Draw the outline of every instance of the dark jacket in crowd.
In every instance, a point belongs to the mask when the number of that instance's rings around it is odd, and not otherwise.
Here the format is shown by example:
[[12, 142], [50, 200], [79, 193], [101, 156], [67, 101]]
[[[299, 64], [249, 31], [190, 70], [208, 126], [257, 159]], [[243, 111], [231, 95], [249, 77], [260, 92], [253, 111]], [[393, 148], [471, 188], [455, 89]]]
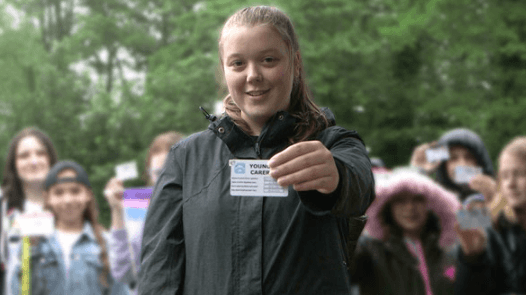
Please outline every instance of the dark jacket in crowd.
[[191, 136], [173, 147], [154, 190], [145, 223], [139, 279], [139, 294], [227, 294], [231, 295], [272, 294], [350, 294], [349, 253], [363, 227], [358, 226], [357, 233], [351, 234], [355, 218], [362, 215], [374, 198], [374, 182], [370, 163], [363, 143], [355, 132], [335, 126], [323, 130], [317, 137], [333, 154], [340, 176], [340, 184], [334, 193], [325, 195], [316, 191], [298, 192], [289, 187], [288, 197], [239, 197], [230, 195], [230, 159], [268, 159], [290, 145], [288, 141], [297, 121], [286, 112], [278, 112], [266, 124], [258, 138], [247, 135], [226, 116], [212, 123], [207, 130]]
[[461, 295], [478, 294], [476, 295], [503, 294], [526, 294], [526, 232], [520, 225], [508, 221], [504, 215], [500, 215], [494, 227], [487, 230], [488, 238], [486, 251], [479, 256], [471, 257], [465, 256], [459, 246], [459, 261], [455, 294]]
[[[360, 237], [355, 258], [355, 268], [353, 272], [353, 282], [359, 285], [361, 295], [426, 295], [424, 281], [418, 268], [419, 262], [408, 250], [400, 232], [394, 231], [386, 242], [367, 236]], [[422, 241], [432, 291], [434, 295], [449, 295], [453, 293], [455, 265], [454, 254], [450, 251], [441, 250], [438, 244], [439, 234], [437, 230], [430, 230], [425, 236]], [[437, 222], [434, 216], [432, 222]]]
[[[490, 176], [494, 176], [493, 165], [489, 154], [481, 138], [471, 130], [463, 128], [457, 128], [446, 133], [439, 139], [438, 144], [445, 144], [449, 146], [459, 145], [464, 147], [471, 151], [475, 157], [479, 166], [483, 168], [483, 174]], [[456, 193], [461, 201], [463, 201], [470, 195], [477, 193], [465, 186], [460, 186], [456, 184], [449, 178], [446, 167], [446, 163], [444, 161], [439, 167], [436, 176], [438, 182], [448, 189]]]

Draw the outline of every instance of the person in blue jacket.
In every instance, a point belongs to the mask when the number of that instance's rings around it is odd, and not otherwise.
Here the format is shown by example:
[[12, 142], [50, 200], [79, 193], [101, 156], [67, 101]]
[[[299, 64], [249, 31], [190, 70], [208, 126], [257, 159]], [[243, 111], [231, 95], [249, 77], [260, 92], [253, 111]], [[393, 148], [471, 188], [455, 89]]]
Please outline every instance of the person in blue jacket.
[[[107, 244], [103, 227], [97, 222], [98, 214], [97, 206], [86, 171], [77, 163], [70, 161], [61, 161], [54, 165], [47, 175], [45, 182], [44, 207], [53, 213], [55, 220], [55, 233], [50, 236], [33, 239], [30, 256], [31, 265], [30, 294], [37, 295], [100, 295], [104, 294], [113, 295], [129, 295], [128, 286], [113, 281], [110, 272]], [[22, 274], [21, 260], [17, 260], [14, 271], [15, 275], [10, 283], [12, 294], [20, 294], [20, 278]]]
[[[349, 265], [357, 239], [364, 225], [362, 216], [374, 197], [374, 180], [364, 143], [355, 132], [336, 126], [333, 113], [319, 108], [312, 100], [306, 85], [297, 37], [290, 19], [284, 13], [273, 7], [259, 6], [240, 9], [226, 21], [219, 38], [219, 53], [222, 71], [229, 93], [224, 100], [226, 114], [217, 119], [209, 115], [211, 123], [206, 131], [194, 134], [172, 147], [153, 192], [145, 223], [138, 285], [140, 294], [170, 295], [177, 294], [303, 294], [351, 294]], [[246, 196], [252, 187], [247, 183], [244, 189], [231, 175], [240, 175], [242, 168], [231, 174], [231, 170], [253, 160], [260, 160], [257, 172], [267, 177], [261, 180], [277, 191], [285, 190], [281, 197], [271, 197], [265, 191]]]

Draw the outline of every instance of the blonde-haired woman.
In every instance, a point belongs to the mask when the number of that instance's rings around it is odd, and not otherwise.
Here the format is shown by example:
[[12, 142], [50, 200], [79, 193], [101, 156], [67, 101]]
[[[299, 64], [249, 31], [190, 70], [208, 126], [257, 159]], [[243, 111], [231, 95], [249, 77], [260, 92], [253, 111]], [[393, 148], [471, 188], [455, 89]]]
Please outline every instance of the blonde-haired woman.
[[492, 203], [492, 212], [495, 217], [493, 227], [486, 231], [480, 230], [463, 230], [456, 228], [460, 239], [459, 264], [455, 294], [526, 294], [526, 137], [522, 136], [514, 139], [504, 147], [499, 157], [498, 183], [499, 191], [496, 198]]

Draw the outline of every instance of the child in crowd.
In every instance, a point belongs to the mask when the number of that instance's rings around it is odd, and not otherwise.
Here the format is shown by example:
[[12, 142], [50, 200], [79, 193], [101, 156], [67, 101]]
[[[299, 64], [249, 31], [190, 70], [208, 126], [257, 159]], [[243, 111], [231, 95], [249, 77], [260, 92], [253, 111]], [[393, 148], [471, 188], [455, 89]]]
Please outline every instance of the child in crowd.
[[[104, 228], [97, 222], [98, 214], [97, 206], [86, 171], [77, 163], [70, 161], [63, 161], [54, 165], [47, 175], [44, 186], [44, 207], [53, 213], [55, 220], [55, 232], [52, 236], [38, 238], [31, 248], [31, 270], [30, 289], [31, 294], [46, 295], [96, 295], [100, 294], [123, 295], [129, 294], [127, 286], [113, 281], [110, 272], [107, 243], [103, 235]], [[22, 272], [21, 262], [18, 258], [14, 266], [14, 275], [10, 284], [12, 294], [20, 294], [20, 279]]]
[[[348, 266], [355, 242], [363, 227], [363, 214], [374, 197], [374, 181], [365, 146], [356, 133], [337, 126], [331, 113], [321, 109], [312, 101], [305, 79], [297, 36], [289, 17], [274, 7], [260, 6], [240, 9], [226, 21], [219, 38], [219, 56], [228, 92], [224, 100], [225, 114], [217, 120], [212, 119], [208, 129], [193, 135], [172, 148], [154, 190], [145, 223], [139, 277], [139, 294], [168, 294], [349, 294], [351, 290]], [[271, 189], [257, 191], [249, 198], [250, 184], [240, 183], [231, 186], [235, 174], [242, 175], [254, 160], [265, 161], [255, 165], [265, 170], [256, 170]], [[275, 191], [279, 196], [269, 197]]]
[[369, 218], [365, 228], [368, 234], [360, 238], [353, 267], [353, 283], [359, 285], [360, 294], [411, 295], [425, 294], [430, 295], [452, 294], [455, 271], [454, 257], [449, 249], [455, 243], [455, 211], [462, 206], [455, 196], [427, 177], [414, 172], [406, 171], [394, 172], [386, 182], [376, 188], [376, 198], [367, 211]]
[[466, 229], [457, 228], [460, 244], [458, 273], [455, 294], [475, 294], [479, 295], [490, 294], [526, 294], [526, 137], [517, 137], [505, 146], [499, 157], [498, 183], [499, 191], [494, 198], [500, 198], [492, 202], [492, 206], [498, 206], [498, 210], [492, 208], [491, 212], [496, 214], [493, 226], [487, 230], [477, 229]]
[[[123, 195], [124, 187], [122, 181], [114, 177], [107, 183], [104, 194], [110, 205], [112, 218], [110, 242], [110, 250], [114, 253], [110, 256], [114, 258], [111, 262], [112, 268], [112, 273], [115, 279], [129, 285], [133, 294], [137, 294], [136, 282], [140, 264], [140, 258], [141, 244], [143, 233], [143, 225], [135, 228], [126, 227], [124, 220]], [[145, 179], [148, 186], [153, 186], [157, 180], [162, 169], [169, 151], [171, 147], [182, 139], [182, 135], [174, 131], [170, 131], [159, 135], [154, 139], [149, 148], [145, 166], [146, 168]]]
[[[496, 190], [496, 183], [493, 178], [494, 174], [492, 162], [488, 152], [481, 138], [471, 130], [460, 128], [449, 131], [446, 133], [436, 142], [422, 144], [415, 149], [411, 158], [411, 165], [420, 169], [428, 175], [435, 174], [437, 181], [447, 189], [456, 194], [461, 201], [465, 200], [467, 196], [478, 192], [482, 193], [489, 202]], [[478, 167], [482, 168], [482, 173], [473, 178], [466, 184], [456, 181], [455, 169], [459, 166]], [[450, 157], [446, 160], [431, 163], [426, 160], [426, 150], [443, 145], [447, 146]]]
[[[33, 127], [28, 127], [19, 132], [12, 140], [9, 146], [3, 175], [2, 186], [1, 211], [2, 221], [0, 225], [1, 235], [0, 249], [3, 267], [0, 276], [1, 283], [0, 293], [11, 294], [9, 284], [3, 282], [9, 282], [14, 275], [8, 271], [14, 268], [9, 264], [13, 262], [12, 256], [20, 246], [20, 236], [19, 229], [15, 226], [17, 217], [23, 213], [42, 212], [44, 205], [44, 184], [45, 178], [51, 166], [57, 162], [57, 153], [51, 140], [45, 133]], [[4, 267], [7, 271], [4, 275]]]

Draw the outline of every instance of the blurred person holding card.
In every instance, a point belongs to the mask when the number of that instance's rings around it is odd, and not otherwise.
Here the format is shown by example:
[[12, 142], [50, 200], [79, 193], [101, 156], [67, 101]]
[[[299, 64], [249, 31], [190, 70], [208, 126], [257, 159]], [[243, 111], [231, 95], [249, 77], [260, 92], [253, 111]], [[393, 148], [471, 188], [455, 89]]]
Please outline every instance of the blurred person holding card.
[[426, 174], [434, 177], [443, 186], [457, 195], [460, 201], [465, 200], [467, 196], [476, 193], [482, 193], [487, 201], [490, 202], [497, 189], [492, 162], [488, 152], [482, 140], [477, 134], [470, 130], [463, 128], [458, 128], [445, 133], [437, 142], [425, 143], [415, 148], [411, 158], [411, 165], [418, 168]]
[[522, 136], [514, 139], [505, 146], [499, 157], [498, 183], [499, 191], [490, 205], [493, 221], [492, 227], [486, 229], [476, 228], [463, 228], [458, 224], [457, 231], [460, 241], [458, 274], [455, 294], [475, 294], [479, 295], [492, 294], [526, 294], [526, 137]]
[[[52, 295], [89, 294], [95, 295], [99, 294], [128, 295], [129, 291], [126, 285], [114, 281], [110, 273], [110, 260], [108, 256], [108, 247], [103, 226], [98, 223], [98, 209], [86, 171], [74, 161], [62, 161], [55, 164], [50, 170], [46, 177], [44, 185], [44, 208], [54, 214], [54, 232], [50, 235], [40, 236], [32, 243], [30, 254], [30, 284], [29, 288], [30, 294]], [[9, 283], [13, 294], [19, 294], [21, 288], [20, 279], [22, 272], [22, 264], [19, 259], [14, 265], [14, 275]], [[27, 224], [35, 226], [35, 222]], [[33, 231], [36, 229], [27, 229]]]
[[360, 237], [353, 267], [353, 283], [359, 286], [360, 295], [374, 295], [378, 294], [393, 295], [423, 294], [430, 295], [449, 295], [453, 291], [455, 275], [455, 258], [451, 250], [455, 244], [456, 237], [454, 229], [455, 212], [462, 207], [455, 195], [448, 191], [428, 177], [410, 170], [399, 170], [393, 172], [390, 178], [376, 187], [376, 198], [367, 211], [369, 219], [365, 227], [367, 234]]
[[370, 162], [363, 142], [356, 133], [337, 126], [332, 112], [320, 108], [313, 102], [306, 84], [297, 37], [289, 17], [275, 7], [259, 6], [240, 9], [226, 21], [219, 37], [220, 67], [228, 93], [223, 102], [225, 113], [218, 118], [205, 112], [210, 122], [208, 129], [192, 135], [172, 148], [153, 192], [145, 224], [139, 278], [139, 294], [350, 294], [350, 278], [348, 268], [356, 242], [365, 222], [364, 212], [374, 198], [374, 183]]
[[[8, 271], [14, 268], [8, 264], [13, 262], [12, 256], [20, 248], [21, 234], [20, 223], [17, 218], [23, 214], [43, 213], [44, 203], [44, 184], [45, 178], [51, 166], [57, 162], [57, 153], [51, 140], [45, 133], [34, 127], [28, 127], [16, 134], [9, 146], [4, 169], [2, 184], [1, 213], [1, 222], [0, 227], [1, 233], [0, 254], [2, 262], [0, 281], [1, 279], [0, 293], [11, 294], [8, 283], [14, 275]], [[29, 217], [28, 221], [38, 219]], [[3, 275], [5, 267], [7, 274]]]
[[113, 258], [112, 265], [112, 274], [115, 279], [130, 286], [132, 294], [137, 294], [137, 277], [140, 266], [140, 254], [145, 216], [153, 186], [156, 182], [162, 169], [169, 151], [172, 146], [183, 139], [182, 135], [174, 131], [170, 131], [156, 136], [149, 147], [145, 164], [146, 172], [142, 175], [148, 187], [124, 189], [124, 180], [138, 178], [137, 166], [135, 162], [129, 162], [115, 167], [116, 176], [109, 180], [105, 188], [104, 195], [111, 207], [111, 221], [110, 250]]

